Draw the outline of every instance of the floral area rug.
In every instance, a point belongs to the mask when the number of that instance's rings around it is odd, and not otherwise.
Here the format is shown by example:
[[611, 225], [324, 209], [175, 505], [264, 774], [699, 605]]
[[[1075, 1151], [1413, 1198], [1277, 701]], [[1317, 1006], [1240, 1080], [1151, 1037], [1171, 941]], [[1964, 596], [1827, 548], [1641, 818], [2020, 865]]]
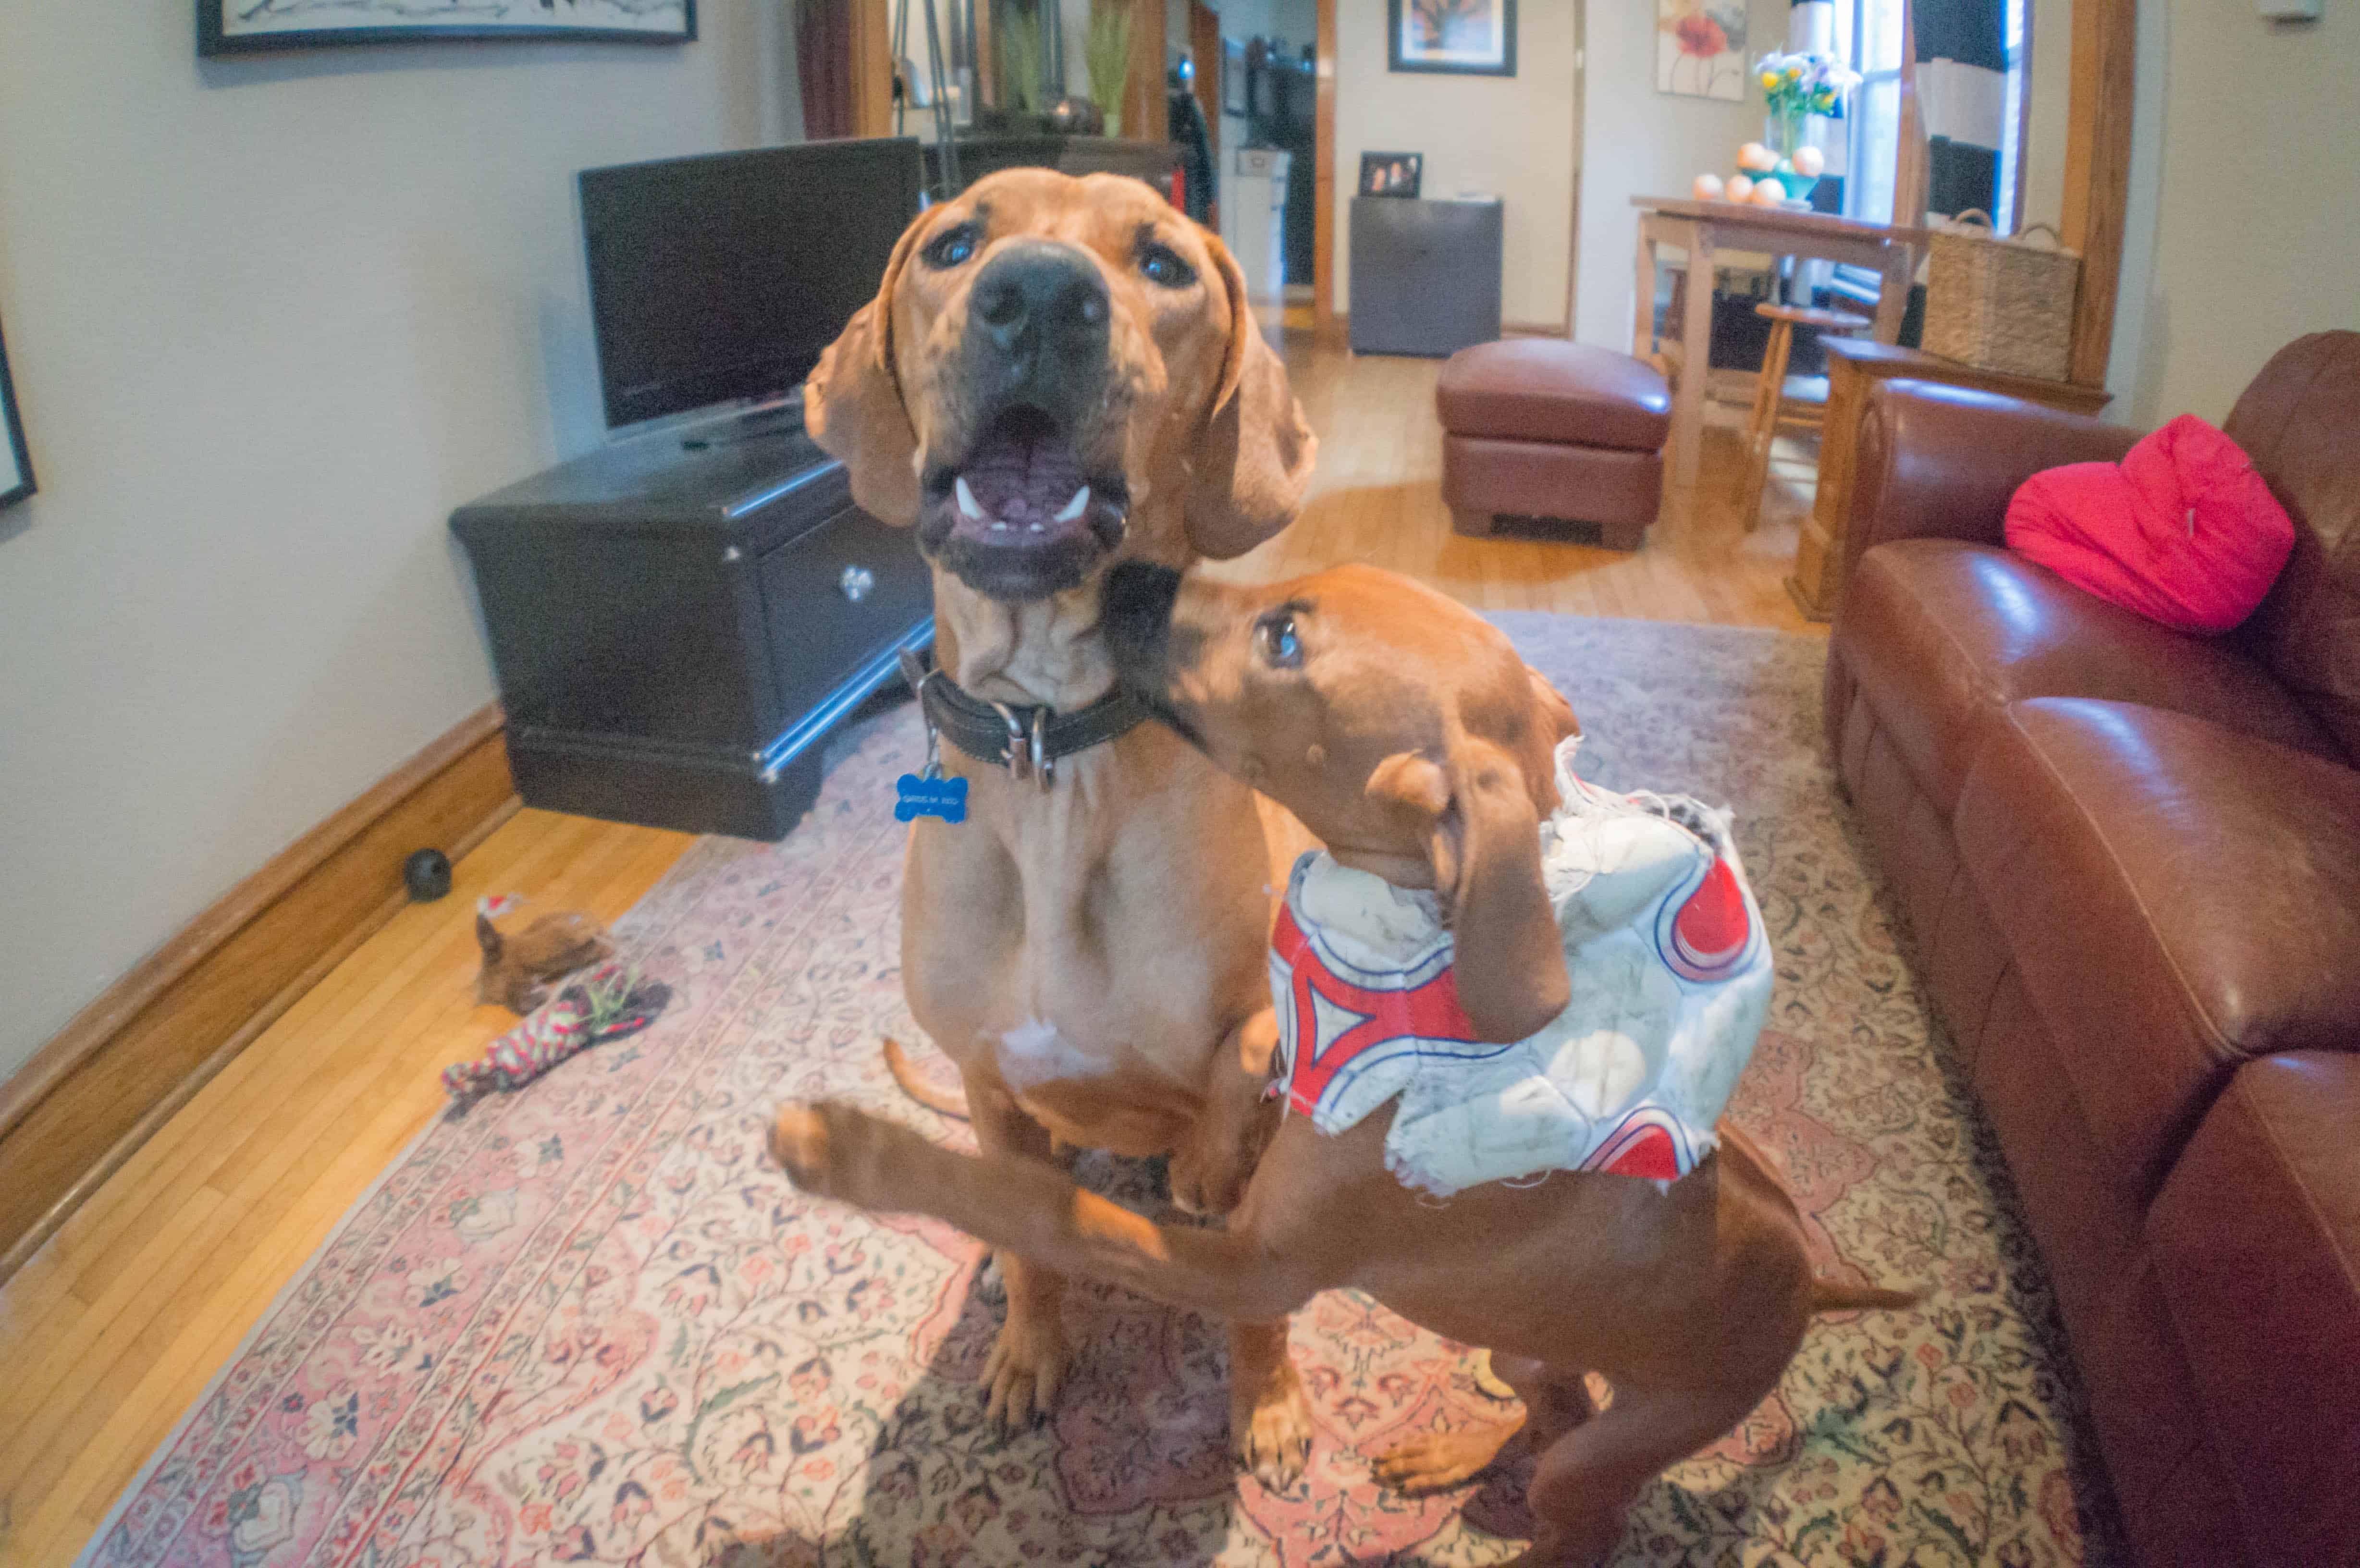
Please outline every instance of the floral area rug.
[[[1004, 1303], [981, 1248], [933, 1222], [874, 1219], [796, 1195], [763, 1154], [767, 1114], [782, 1096], [848, 1095], [956, 1141], [967, 1132], [902, 1100], [880, 1068], [880, 1034], [915, 1039], [896, 974], [901, 843], [892, 781], [923, 754], [915, 712], [903, 705], [842, 735], [813, 813], [779, 845], [704, 840], [620, 926], [629, 953], [675, 994], [653, 1028], [429, 1128], [307, 1265], [120, 1503], [85, 1562], [308, 1565], [677, 1564], [1484, 1564], [1513, 1556], [1525, 1528], [1517, 1464], [1444, 1496], [1404, 1499], [1373, 1485], [1369, 1459], [1416, 1430], [1504, 1414], [1472, 1381], [1468, 1355], [1350, 1291], [1318, 1297], [1292, 1331], [1319, 1423], [1310, 1472], [1284, 1495], [1234, 1474], [1225, 1454], [1225, 1347], [1218, 1325], [1105, 1288], [1068, 1292], [1077, 1363], [1048, 1422], [1006, 1441], [985, 1429], [977, 1378]], [[1821, 642], [1765, 632], [1511, 614], [1498, 618], [1585, 721], [1584, 772], [1613, 787], [1666, 786], [1727, 801], [1779, 955], [1773, 1018], [1732, 1110], [1784, 1164], [1822, 1264], [1856, 1279], [1931, 1287], [1922, 1308], [1818, 1323], [1775, 1394], [1739, 1430], [1650, 1487], [1634, 1511], [1622, 1561], [1669, 1564], [2055, 1564], [2120, 1560], [2049, 1293], [1988, 1138], [1948, 1061], [1819, 751]], [[1120, 1196], [1153, 1207], [1153, 1167], [1098, 1160], [1084, 1170]]]

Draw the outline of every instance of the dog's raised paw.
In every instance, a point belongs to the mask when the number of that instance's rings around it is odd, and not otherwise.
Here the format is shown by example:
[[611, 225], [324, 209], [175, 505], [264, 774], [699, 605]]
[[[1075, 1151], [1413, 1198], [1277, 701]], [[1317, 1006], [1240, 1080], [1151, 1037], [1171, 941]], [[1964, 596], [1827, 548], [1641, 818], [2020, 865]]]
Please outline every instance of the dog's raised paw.
[[824, 1106], [791, 1101], [778, 1109], [770, 1136], [770, 1154], [799, 1189], [825, 1194], [830, 1166], [831, 1146], [829, 1121]]

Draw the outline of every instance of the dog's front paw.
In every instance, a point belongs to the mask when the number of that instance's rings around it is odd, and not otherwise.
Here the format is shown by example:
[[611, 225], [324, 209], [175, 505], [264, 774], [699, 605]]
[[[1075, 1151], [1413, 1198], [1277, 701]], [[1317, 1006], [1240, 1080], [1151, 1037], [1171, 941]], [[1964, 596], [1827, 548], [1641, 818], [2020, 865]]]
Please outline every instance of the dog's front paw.
[[1048, 1414], [1060, 1388], [1070, 1351], [1055, 1312], [1019, 1312], [1011, 1301], [1011, 1315], [993, 1343], [981, 1379], [987, 1389], [986, 1420], [1003, 1434], [1020, 1432]]
[[1307, 1395], [1291, 1360], [1281, 1359], [1254, 1398], [1233, 1387], [1230, 1449], [1235, 1459], [1270, 1490], [1288, 1491], [1304, 1474], [1313, 1438], [1313, 1421]]
[[1374, 1477], [1382, 1486], [1408, 1495], [1417, 1495], [1452, 1487], [1490, 1465], [1516, 1427], [1511, 1424], [1471, 1426], [1426, 1433], [1382, 1454], [1371, 1466]]
[[800, 1191], [867, 1207], [890, 1206], [889, 1195], [878, 1188], [878, 1174], [891, 1168], [887, 1150], [896, 1138], [913, 1138], [914, 1135], [857, 1108], [832, 1102], [789, 1102], [778, 1110], [770, 1137], [770, 1153]]

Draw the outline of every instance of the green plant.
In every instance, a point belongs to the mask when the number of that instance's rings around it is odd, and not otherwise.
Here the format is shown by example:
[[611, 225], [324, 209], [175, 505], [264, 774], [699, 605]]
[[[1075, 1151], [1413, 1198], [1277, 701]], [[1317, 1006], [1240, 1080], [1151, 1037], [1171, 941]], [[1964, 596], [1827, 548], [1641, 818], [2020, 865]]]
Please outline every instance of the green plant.
[[1120, 136], [1125, 93], [1131, 71], [1133, 17], [1131, 0], [1093, 0], [1085, 45], [1085, 60], [1093, 98], [1103, 112], [1107, 136]]
[[1020, 114], [1039, 114], [1042, 110], [1042, 35], [1039, 11], [1027, 6], [1011, 6], [1000, 20], [998, 49], [1006, 104]]

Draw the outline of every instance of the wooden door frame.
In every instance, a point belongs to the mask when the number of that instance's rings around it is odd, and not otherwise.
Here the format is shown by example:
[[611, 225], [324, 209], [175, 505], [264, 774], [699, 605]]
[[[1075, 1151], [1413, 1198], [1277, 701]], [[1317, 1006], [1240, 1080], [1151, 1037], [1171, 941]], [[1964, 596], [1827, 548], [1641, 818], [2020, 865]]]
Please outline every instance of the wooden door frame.
[[1338, 49], [1337, 0], [1317, 0], [1315, 147], [1314, 322], [1317, 340], [1328, 345], [1344, 343], [1343, 327], [1335, 309], [1335, 160], [1337, 135]]
[[2068, 379], [2089, 387], [2104, 385], [2111, 352], [2125, 246], [2136, 82], [2136, 0], [2073, 0], [2073, 34], [2061, 243], [2082, 256], [2081, 278], [2073, 321]]

